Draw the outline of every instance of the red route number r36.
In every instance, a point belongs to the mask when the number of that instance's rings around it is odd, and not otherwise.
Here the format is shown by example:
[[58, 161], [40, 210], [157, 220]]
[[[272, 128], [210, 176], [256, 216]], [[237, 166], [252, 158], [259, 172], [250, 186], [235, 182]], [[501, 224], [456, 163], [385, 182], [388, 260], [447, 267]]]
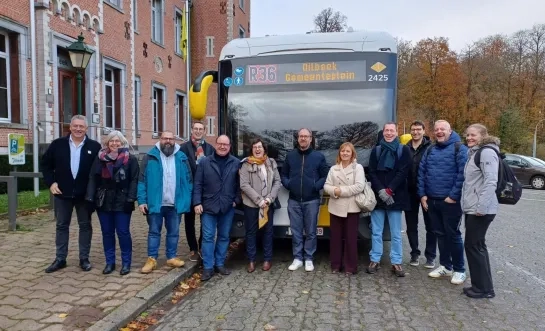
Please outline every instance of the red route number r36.
[[277, 82], [277, 65], [273, 64], [274, 65], [249, 65], [247, 71], [248, 79], [248, 84], [272, 84]]

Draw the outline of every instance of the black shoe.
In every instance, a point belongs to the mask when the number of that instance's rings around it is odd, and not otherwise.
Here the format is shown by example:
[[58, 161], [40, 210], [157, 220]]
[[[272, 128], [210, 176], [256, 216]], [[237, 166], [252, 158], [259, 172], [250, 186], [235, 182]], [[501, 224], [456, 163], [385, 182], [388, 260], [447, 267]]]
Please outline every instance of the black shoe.
[[231, 273], [231, 271], [226, 268], [222, 266], [223, 267], [215, 267], [215, 272], [220, 274], [223, 275], [230, 275]]
[[468, 287], [464, 287], [463, 290], [463, 294], [468, 294], [466, 293], [470, 290], [474, 292], [478, 292], [474, 290], [472, 286]]
[[369, 266], [366, 268], [366, 272], [370, 274], [375, 274], [380, 268], [380, 264], [376, 262], [370, 262]]
[[126, 264], [128, 265], [122, 265], [122, 267], [120, 271], [120, 275], [128, 275], [126, 274], [130, 273], [130, 265]]
[[212, 278], [214, 274], [214, 270], [210, 269], [204, 269], [201, 277], [201, 281], [207, 281]]
[[90, 259], [81, 259], [80, 262], [80, 266], [83, 271], [90, 271], [92, 268], [92, 266], [89, 260]]
[[[106, 265], [102, 273], [104, 274], [108, 274], [112, 273], [115, 269], [115, 264], [106, 264]], [[83, 269], [83, 266], [82, 267]]]
[[57, 271], [66, 267], [66, 260], [55, 259], [55, 260], [45, 271], [45, 273], [51, 273]]
[[495, 295], [494, 291], [486, 292], [476, 292], [472, 289], [467, 289], [469, 290], [465, 291], [466, 296], [477, 299], [486, 298], [490, 299], [495, 297]]

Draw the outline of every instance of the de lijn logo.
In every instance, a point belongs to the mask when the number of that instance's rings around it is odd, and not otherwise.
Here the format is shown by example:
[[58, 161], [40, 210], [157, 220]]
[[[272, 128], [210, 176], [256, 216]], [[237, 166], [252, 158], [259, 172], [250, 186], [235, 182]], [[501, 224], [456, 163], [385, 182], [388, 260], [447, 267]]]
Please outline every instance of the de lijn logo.
[[226, 77], [228, 78], [225, 78], [223, 82], [224, 86], [229, 87], [233, 84], [233, 79], [230, 77]]
[[244, 73], [244, 68], [242, 67], [238, 67], [234, 70], [234, 74], [237, 76], [242, 76]]

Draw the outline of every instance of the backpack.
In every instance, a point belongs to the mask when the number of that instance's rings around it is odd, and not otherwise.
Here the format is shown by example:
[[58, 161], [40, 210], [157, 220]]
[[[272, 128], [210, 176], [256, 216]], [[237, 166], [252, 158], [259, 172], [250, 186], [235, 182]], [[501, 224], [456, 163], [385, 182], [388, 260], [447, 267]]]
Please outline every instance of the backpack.
[[515, 175], [513, 171], [498, 151], [490, 146], [482, 146], [476, 153], [474, 159], [476, 166], [480, 168], [480, 159], [481, 153], [484, 148], [488, 148], [494, 150], [499, 158], [498, 179], [496, 191], [496, 195], [500, 204], [515, 205], [521, 197], [522, 193], [522, 187]]
[[[405, 145], [399, 144], [397, 149], [397, 153], [398, 159], [401, 159], [403, 151], [403, 146]], [[376, 146], [376, 150], [377, 160], [380, 156], [381, 152], [381, 146], [379, 145]]]
[[[457, 160], [458, 154], [460, 150], [460, 148], [462, 144], [461, 142], [455, 142], [455, 160]], [[430, 144], [427, 149], [426, 152], [426, 160], [430, 153], [431, 153], [433, 146], [434, 148], [436, 144]]]

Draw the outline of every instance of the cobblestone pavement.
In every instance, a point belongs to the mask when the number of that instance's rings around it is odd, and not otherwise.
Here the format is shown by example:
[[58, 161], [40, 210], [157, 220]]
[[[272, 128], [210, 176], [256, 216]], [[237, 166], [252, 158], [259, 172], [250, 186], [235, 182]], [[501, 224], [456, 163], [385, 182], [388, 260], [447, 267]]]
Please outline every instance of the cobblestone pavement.
[[[374, 276], [362, 272], [368, 261], [368, 245], [361, 248], [360, 273], [351, 277], [329, 273], [327, 242], [322, 243], [317, 254], [316, 271], [309, 273], [302, 270], [291, 272], [286, 269], [291, 260], [290, 242], [276, 242], [272, 271], [264, 272], [258, 269], [251, 275], [245, 271], [246, 261], [241, 251], [231, 259], [232, 275], [224, 277], [215, 277], [164, 315], [154, 329], [159, 330], [334, 330], [545, 330], [545, 279], [540, 272], [545, 264], [545, 252], [542, 237], [545, 232], [544, 212], [545, 191], [525, 191], [522, 199], [517, 206], [502, 206], [501, 212], [491, 226], [488, 238], [497, 298], [476, 300], [461, 295], [462, 287], [450, 284], [449, 279], [429, 279], [425, 268], [408, 266], [408, 242], [404, 239], [405, 268], [408, 273], [405, 278], [396, 278], [389, 270], [389, 248], [385, 250], [382, 269]], [[423, 241], [424, 228], [421, 223], [421, 236]]]
[[[93, 213], [93, 238], [90, 258], [93, 268], [90, 272], [84, 272], [79, 268], [78, 245], [78, 229], [77, 220], [73, 218], [70, 230], [69, 254], [67, 260], [68, 267], [51, 274], [44, 273], [45, 268], [55, 259], [55, 224], [52, 212], [17, 219], [21, 227], [30, 231], [12, 233], [4, 232], [0, 233], [0, 330], [84, 330], [172, 269], [165, 266], [164, 247], [164, 230], [160, 249], [159, 269], [148, 275], [142, 275], [139, 271], [147, 257], [147, 224], [143, 215], [137, 212], [133, 213], [131, 228], [133, 244], [133, 261], [131, 273], [125, 276], [118, 275], [121, 266], [119, 249], [117, 246], [117, 271], [109, 275], [103, 275], [104, 259], [101, 232], [97, 216]], [[189, 255], [182, 224], [180, 232], [179, 255], [185, 259]]]

